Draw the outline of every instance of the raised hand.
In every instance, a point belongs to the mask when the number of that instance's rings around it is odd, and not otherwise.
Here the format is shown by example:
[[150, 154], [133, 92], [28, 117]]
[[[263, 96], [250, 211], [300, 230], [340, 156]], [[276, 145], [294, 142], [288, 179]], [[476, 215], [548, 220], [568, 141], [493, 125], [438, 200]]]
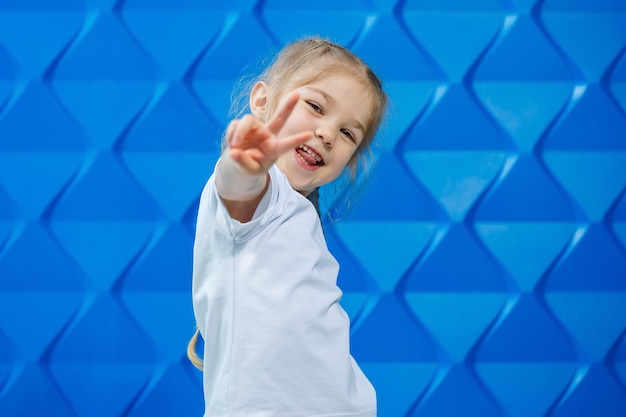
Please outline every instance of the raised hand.
[[226, 133], [226, 137], [229, 147], [230, 157], [240, 165], [248, 174], [261, 175], [268, 171], [279, 155], [296, 147], [305, 142], [313, 136], [313, 132], [305, 131], [283, 138], [278, 138], [277, 135], [288, 119], [299, 99], [299, 94], [295, 92], [290, 94], [272, 118], [266, 124], [253, 116], [247, 115], [240, 119], [232, 121], [229, 125]]

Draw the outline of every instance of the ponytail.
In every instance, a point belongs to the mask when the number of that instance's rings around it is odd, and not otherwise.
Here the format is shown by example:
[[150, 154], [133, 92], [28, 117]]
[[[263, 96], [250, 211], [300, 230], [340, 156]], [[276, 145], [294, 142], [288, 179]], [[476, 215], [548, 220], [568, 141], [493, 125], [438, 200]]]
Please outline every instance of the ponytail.
[[199, 330], [196, 326], [196, 329], [188, 344], [187, 349], [187, 357], [196, 368], [203, 371], [203, 360], [199, 358], [196, 352], [196, 348], [199, 332]]

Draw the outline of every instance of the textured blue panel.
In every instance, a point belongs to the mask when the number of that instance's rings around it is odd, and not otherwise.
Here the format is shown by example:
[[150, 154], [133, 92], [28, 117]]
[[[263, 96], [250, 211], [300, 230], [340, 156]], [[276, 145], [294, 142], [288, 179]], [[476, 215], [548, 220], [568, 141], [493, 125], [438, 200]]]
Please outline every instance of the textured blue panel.
[[[395, 288], [402, 276], [409, 268], [412, 263], [422, 252], [426, 248], [434, 233], [435, 225], [431, 223], [390, 222], [383, 224], [376, 222], [369, 223], [361, 222], [347, 222], [337, 227], [341, 238], [382, 290], [391, 291]], [[382, 258], [388, 260], [389, 264], [382, 264], [378, 261]], [[378, 236], [375, 243], [370, 240], [371, 236]]]
[[[430, 385], [435, 376], [437, 369], [437, 364], [383, 362], [373, 363], [366, 363], [363, 363], [363, 369], [376, 387], [378, 396], [378, 409], [379, 415], [398, 416], [410, 415], [410, 411], [415, 407], [416, 402], [416, 398], [420, 398]], [[381, 398], [385, 398], [385, 401], [380, 401]]]
[[[153, 378], [142, 396], [136, 402], [128, 415], [134, 417], [151, 417], [157, 415], [183, 415], [187, 416], [202, 415], [203, 411], [202, 393], [201, 380], [192, 377], [199, 374], [194, 370], [186, 369], [182, 366], [171, 366]], [[175, 398], [175, 401], [163, 401], [164, 398]]]
[[[533, 223], [523, 222], [515, 223], [482, 223], [476, 224], [476, 230], [483, 242], [495, 256], [514, 280], [517, 287], [523, 291], [533, 291], [546, 272], [569, 243], [575, 231], [575, 224], [563, 222], [537, 222]], [[527, 262], [530, 258], [533, 262]]]
[[167, 0], [160, 1], [140, 0], [126, 0], [124, 4], [122, 15], [125, 23], [141, 45], [158, 63], [159, 67], [169, 79], [179, 79], [184, 76], [198, 57], [219, 33], [226, 18], [226, 12], [224, 2], [215, 0], [209, 1], [187, 0], [183, 1]]
[[202, 188], [209, 175], [209, 166], [214, 166], [218, 156], [216, 152], [210, 157], [205, 154], [174, 152], [167, 153], [159, 152], [148, 152], [144, 153], [127, 153], [124, 158], [128, 168], [143, 185], [170, 219], [181, 219], [197, 198], [197, 190]]
[[86, 362], [64, 363], [56, 362], [51, 365], [51, 371], [57, 384], [67, 397], [68, 401], [78, 416], [89, 416], [104, 417], [114, 415], [123, 415], [132, 403], [134, 399], [146, 386], [153, 366], [148, 364], [130, 363], [117, 363], [95, 362]]
[[551, 308], [560, 321], [579, 344], [590, 359], [601, 363], [622, 334], [626, 324], [626, 292], [604, 293], [600, 292], [586, 293], [577, 292], [561, 293], [556, 292], [546, 294], [546, 299]]
[[5, 332], [0, 332], [0, 383], [4, 386], [11, 372], [12, 367], [16, 367], [16, 364], [12, 362], [16, 362], [17, 356], [14, 350], [14, 346], [8, 338], [4, 333]]
[[[190, 73], [193, 78], [191, 84], [201, 103], [215, 119], [221, 121], [224, 129], [228, 121], [228, 110], [231, 104], [231, 98], [236, 82], [244, 76], [256, 75], [263, 69], [262, 62], [269, 50], [276, 53], [277, 49], [273, 44], [269, 35], [263, 29], [262, 24], [247, 13], [229, 14], [225, 20], [219, 36], [219, 42], [210, 46], [194, 65]], [[238, 51], [234, 55], [232, 51]], [[249, 41], [254, 38], [254, 42]]]
[[[307, 35], [314, 35], [322, 32], [335, 41], [349, 46], [360, 34], [364, 26], [369, 25], [371, 20], [365, 2], [358, 0], [353, 0], [338, 2], [331, 0], [321, 0], [313, 3], [305, 2], [295, 3], [289, 0], [268, 0], [261, 3], [263, 9], [261, 13], [270, 33], [282, 42], [289, 42]], [[333, 13], [328, 13], [328, 9], [332, 9]]]
[[[22, 291], [11, 293], [4, 292], [0, 296], [0, 324], [19, 352], [20, 357], [34, 363], [44, 354], [78, 311], [81, 305], [83, 296], [78, 291], [73, 293], [67, 292], [60, 292], [51, 297], [49, 292]], [[21, 317], [18, 322], [14, 317]], [[38, 329], [32, 332], [31, 329]]]
[[[143, 79], [155, 73], [146, 55], [128, 34], [117, 17], [112, 12], [102, 11], [104, 12], [89, 16], [80, 35], [74, 39], [73, 43], [58, 64], [54, 72], [54, 78], [58, 80], [104, 79], [114, 80]], [[97, 55], [92, 52], [98, 50]]]
[[50, 355], [55, 362], [66, 363], [87, 362], [92, 361], [130, 363], [148, 363], [154, 360], [155, 354], [143, 331], [132, 322], [125, 318], [125, 314], [119, 302], [112, 295], [99, 295], [94, 298], [86, 299], [82, 309], [64, 334], [55, 345]]
[[[259, 21], [249, 13], [244, 12], [228, 16], [223, 25], [218, 43], [209, 48], [199, 61], [193, 75], [197, 80], [214, 79], [227, 79], [234, 80], [244, 74], [248, 74], [262, 68], [262, 61], [269, 50], [277, 50], [268, 34], [264, 31]], [[254, 42], [249, 41], [254, 38]], [[236, 55], [232, 51], [237, 51]]]
[[487, 116], [480, 106], [465, 89], [458, 86], [448, 87], [438, 99], [437, 106], [423, 118], [422, 122], [416, 125], [406, 143], [406, 150], [439, 150], [443, 149], [454, 150], [498, 150], [507, 148], [508, 140], [504, 138], [495, 124]]
[[13, 212], [12, 204], [11, 200], [0, 187], [0, 250], [1, 252], [6, 243], [9, 238], [14, 225], [15, 219]]
[[454, 292], [450, 291], [442, 292], [413, 292], [408, 290], [405, 295], [408, 304], [416, 316], [432, 334], [435, 339], [441, 344], [446, 356], [453, 362], [462, 363], [472, 351], [477, 344], [487, 328], [495, 321], [504, 305], [507, 297], [504, 292]]
[[513, 140], [521, 152], [531, 152], [540, 141], [546, 130], [567, 104], [572, 94], [574, 87], [568, 83], [526, 82], [479, 82], [474, 84], [475, 91], [482, 103], [492, 116]]
[[[405, 167], [399, 163], [395, 156], [387, 154], [381, 154], [377, 160], [376, 165], [376, 175], [372, 176], [367, 185], [367, 192], [358, 202], [360, 207], [367, 207], [368, 209], [354, 212], [352, 216], [355, 220], [376, 221], [383, 220], [397, 222], [410, 221], [431, 222], [437, 219], [438, 215], [436, 204], [423, 187], [419, 183], [415, 183]], [[376, 198], [379, 194], [384, 192], [388, 195], [385, 199]]]
[[428, 11], [432, 11], [434, 10], [449, 13], [457, 12], [488, 11], [499, 10], [503, 8], [501, 2], [497, 0], [477, 0], [470, 3], [463, 0], [409, 0], [407, 3], [407, 8], [413, 7]]
[[219, 152], [220, 146], [221, 126], [205, 112], [194, 97], [192, 93], [184, 84], [176, 82], [165, 85], [157, 90], [152, 98], [151, 103], [143, 111], [140, 118], [134, 122], [132, 126], [125, 135], [121, 146], [124, 152], [155, 151], [174, 153], [175, 152]]
[[[83, 161], [84, 155], [80, 153], [58, 152], [8, 152], [0, 154], [0, 181], [4, 188], [18, 208], [24, 218], [35, 220], [45, 213], [47, 208], [52, 204], [59, 193], [71, 180], [78, 171]], [[28, 182], [29, 187], [24, 187], [24, 182]]]
[[626, 337], [622, 337], [621, 341], [615, 351], [614, 361], [614, 371], [616, 372], [617, 376], [621, 381], [622, 384], [626, 384]]
[[15, 231], [10, 243], [3, 248], [0, 260], [0, 290], [5, 291], [36, 291], [49, 292], [62, 291], [73, 292], [83, 290], [86, 278], [85, 273], [72, 258], [71, 254], [65, 251], [51, 235], [41, 225], [34, 223], [19, 229], [19, 233]]
[[466, 415], [467, 411], [471, 410], [474, 415], [486, 417], [496, 417], [502, 415], [500, 410], [496, 403], [485, 390], [468, 369], [462, 366], [455, 365], [448, 371], [443, 380], [438, 382], [433, 391], [428, 394], [418, 408], [410, 415], [415, 417], [438, 416], [455, 416]]
[[622, 2], [614, 0], [547, 0], [543, 6], [546, 11], [560, 11], [583, 12], [581, 13], [590, 12], [619, 12], [623, 13], [626, 12], [626, 5]]
[[[124, 302], [129, 311], [131, 316], [143, 325], [143, 329], [149, 334], [159, 352], [172, 363], [182, 360], [186, 351], [186, 337], [193, 328], [178, 325], [193, 313], [188, 303], [189, 299], [188, 294], [191, 290], [190, 286], [185, 292], [136, 293], [128, 292], [124, 295]], [[177, 276], [171, 276], [171, 279], [176, 280]], [[178, 341], [173, 344], [172, 340]], [[167, 309], [162, 308], [167, 305]]]
[[617, 239], [621, 242], [622, 246], [626, 249], [626, 193], [616, 205], [615, 210], [613, 216], [613, 231], [615, 234]]
[[351, 202], [323, 189], [322, 208], [342, 214], [337, 223], [324, 216], [329, 247], [340, 263], [341, 302], [353, 322], [352, 352], [377, 390], [380, 417], [428, 416], [507, 417], [623, 417], [626, 413], [626, 4], [621, 0], [409, 0], [403, 1], [365, 0], [302, 2], [283, 0], [56, 0], [0, 0], [0, 416], [201, 416], [203, 411], [201, 374], [185, 359], [185, 346], [195, 327], [190, 296], [193, 235], [199, 195], [218, 155], [234, 89], [245, 108], [247, 83], [284, 43], [311, 33], [328, 37], [354, 50], [380, 74], [391, 101], [390, 114], [377, 141], [375, 170]]
[[0, 110], [1, 110], [10, 97], [11, 93], [14, 88], [14, 80], [15, 76], [13, 67], [14, 65], [9, 55], [0, 44]]
[[604, 227], [598, 224], [594, 224], [586, 229], [578, 229], [574, 237], [571, 247], [567, 252], [564, 257], [549, 275], [547, 279], [546, 290], [551, 291], [626, 291], [626, 254], [619, 244]]
[[0, 5], [0, 9], [9, 11], [16, 10], [24, 10], [35, 9], [50, 12], [58, 10], [73, 9], [80, 9], [84, 2], [80, 0], [60, 0], [56, 1], [52, 4], [46, 0], [3, 0]]
[[[366, 362], [435, 362], [437, 358], [434, 344], [428, 334], [417, 321], [413, 318], [408, 309], [401, 301], [392, 295], [385, 294], [380, 297], [368, 313], [367, 317], [363, 319], [353, 335], [354, 353], [355, 357]], [[374, 336], [386, 341], [381, 344], [367, 346], [365, 341]]]
[[135, 177], [159, 204], [168, 217], [180, 219], [196, 199], [198, 189], [201, 189], [209, 175], [210, 169], [217, 159], [220, 147], [219, 140], [221, 133], [217, 123], [204, 112], [185, 87], [175, 82], [159, 93], [149, 108], [145, 109], [141, 117], [127, 134], [121, 145], [125, 164]]
[[378, 291], [378, 285], [374, 284], [368, 272], [360, 262], [341, 241], [339, 234], [334, 228], [336, 224], [332, 227], [326, 227], [326, 235], [328, 247], [335, 257], [342, 260], [338, 278], [338, 284], [344, 293], [340, 301], [342, 306], [346, 311], [350, 319], [354, 322], [359, 319], [360, 315], [373, 295]]
[[488, 52], [478, 65], [475, 74], [475, 79], [481, 81], [508, 81], [512, 80], [539, 81], [546, 81], [555, 82], [573, 80], [573, 74], [559, 52], [543, 34], [540, 28], [530, 16], [522, 15], [514, 15], [505, 17], [503, 32], [499, 34], [499, 39]]
[[[496, 1], [474, 2], [453, 1], [441, 2], [431, 2], [408, 0], [404, 6], [403, 15], [408, 29], [432, 56], [442, 68], [448, 78], [456, 82], [461, 81], [468, 71], [491, 42], [495, 39], [500, 28], [504, 12], [503, 5]], [[458, 42], [458, 38], [463, 38], [463, 43]]]
[[408, 166], [414, 174], [424, 185], [444, 208], [449, 216], [454, 221], [459, 221], [464, 218], [477, 199], [495, 179], [503, 165], [506, 158], [505, 153], [470, 151], [461, 152], [455, 151], [435, 152], [416, 152], [408, 151], [404, 153]]
[[[14, 376], [14, 380], [6, 386], [0, 399], [0, 412], [3, 415], [19, 416], [42, 415], [58, 417], [70, 417], [79, 416], [71, 405], [56, 385], [42, 368], [36, 365], [28, 365], [19, 371], [19, 374]], [[37, 392], [37, 401], [31, 401], [24, 400], [32, 397], [33, 392]]]
[[[4, 107], [0, 122], [0, 148], [4, 151], [27, 151], [31, 152], [46, 151], [73, 151], [85, 149], [88, 144], [87, 134], [76, 121], [67, 115], [63, 108], [51, 93], [47, 86], [39, 82], [34, 82], [29, 84], [13, 97], [11, 105]], [[35, 124], [32, 115], [42, 115]]]
[[[156, 214], [146, 193], [130, 178], [117, 158], [108, 153], [102, 153], [92, 160], [87, 160], [88, 165], [84, 167], [73, 183], [59, 200], [51, 215], [53, 220], [82, 220], [86, 221], [95, 220], [143, 220], [148, 221], [154, 219]], [[123, 197], [124, 205], [118, 203]]]
[[497, 322], [478, 348], [476, 359], [479, 362], [552, 362], [557, 363], [572, 362], [576, 361], [576, 353], [566, 333], [551, 316], [548, 310], [535, 298], [531, 295], [523, 295], [514, 300], [509, 300]]
[[[17, 9], [3, 9], [4, 4], [0, 4], [0, 37], [4, 45], [19, 66], [21, 75], [25, 75], [30, 77], [45, 76], [62, 50], [68, 47], [73, 37], [79, 32], [82, 22], [84, 5], [79, 1], [65, 1], [45, 2], [41, 5], [34, 5], [32, 0], [19, 2], [21, 7]], [[47, 7], [51, 10], [43, 10]]]
[[[607, 69], [621, 50], [626, 40], [626, 11], [624, 7], [619, 8], [619, 1], [607, 2], [586, 2], [587, 4], [577, 4], [570, 2], [563, 4], [553, 1], [547, 1], [543, 8], [542, 19], [549, 33], [573, 62], [576, 68], [581, 71], [586, 79], [595, 81], [600, 80]], [[581, 9], [588, 12], [592, 8], [594, 13], [580, 13]]]
[[530, 363], [507, 363], [483, 363], [477, 364], [477, 372], [485, 385], [503, 409], [503, 416], [522, 417], [543, 416], [549, 414], [550, 409], [554, 407], [554, 401], [566, 388], [574, 373], [574, 366], [555, 362], [547, 363], [540, 362]]
[[130, 293], [145, 291], [169, 292], [184, 291], [190, 291], [191, 282], [184, 278], [190, 275], [192, 267], [189, 261], [192, 248], [192, 233], [177, 222], [155, 232], [142, 254], [124, 276], [122, 290]]
[[405, 288], [410, 291], [502, 291], [506, 289], [506, 283], [502, 271], [480, 244], [464, 227], [456, 225], [449, 229], [444, 236], [438, 236], [437, 246], [433, 245], [432, 251], [408, 277]]
[[386, 151], [392, 152], [404, 139], [403, 136], [405, 133], [430, 103], [434, 94], [443, 87], [438, 88], [437, 83], [432, 81], [391, 81], [385, 83], [385, 88], [394, 109], [388, 116], [383, 127], [383, 134], [375, 139], [379, 146]]
[[626, 112], [626, 52], [622, 54], [621, 58], [617, 64], [616, 64], [614, 69], [610, 76], [611, 82], [611, 91], [614, 98], [621, 106], [621, 108]]
[[[119, 135], [131, 120], [148, 100], [152, 91], [155, 72], [150, 60], [129, 35], [117, 17], [110, 13], [91, 15], [81, 33], [55, 68], [53, 85], [62, 102], [79, 119], [90, 134], [97, 148], [108, 149], [117, 141]], [[100, 51], [96, 55], [92, 51]]]
[[589, 218], [594, 221], [601, 221], [608, 210], [626, 187], [626, 152], [573, 152], [545, 152], [544, 157], [547, 164], [560, 182], [581, 207]]
[[575, 212], [570, 203], [564, 194], [536, 159], [523, 155], [508, 160], [503, 170], [500, 174], [499, 183], [484, 197], [484, 201], [480, 202], [476, 212], [476, 219], [482, 222], [487, 221], [495, 222], [506, 221], [570, 221], [575, 219]]
[[[375, 72], [386, 80], [432, 80], [436, 78], [436, 68], [427, 56], [403, 30], [399, 24], [389, 16], [382, 15], [367, 27], [358, 43], [354, 45], [354, 50], [363, 59], [371, 65]], [[393, 39], [393, 47], [390, 47], [389, 39]], [[398, 50], [403, 50], [401, 54], [397, 53]]]
[[553, 415], [556, 417], [582, 417], [592, 415], [600, 415], [608, 417], [620, 417], [626, 414], [626, 400], [624, 397], [624, 389], [610, 372], [601, 365], [593, 365], [577, 376], [575, 385], [573, 385], [562, 403], [555, 411]]
[[[544, 143], [544, 148], [552, 150], [575, 150], [592, 151], [615, 150], [626, 150], [626, 144], [624, 140], [626, 133], [626, 116], [615, 104], [601, 87], [594, 85], [587, 87], [580, 87], [576, 89], [570, 108], [547, 136]], [[594, 117], [585, 117], [591, 113]]]

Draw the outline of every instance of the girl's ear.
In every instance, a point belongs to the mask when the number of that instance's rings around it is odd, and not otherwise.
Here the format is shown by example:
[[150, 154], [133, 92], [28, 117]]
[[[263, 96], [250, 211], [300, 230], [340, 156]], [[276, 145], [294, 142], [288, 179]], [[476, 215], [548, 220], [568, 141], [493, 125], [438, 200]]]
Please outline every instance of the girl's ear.
[[252, 89], [250, 96], [250, 105], [251, 113], [259, 119], [263, 120], [263, 116], [265, 111], [267, 100], [268, 87], [266, 83], [262, 82], [257, 82]]

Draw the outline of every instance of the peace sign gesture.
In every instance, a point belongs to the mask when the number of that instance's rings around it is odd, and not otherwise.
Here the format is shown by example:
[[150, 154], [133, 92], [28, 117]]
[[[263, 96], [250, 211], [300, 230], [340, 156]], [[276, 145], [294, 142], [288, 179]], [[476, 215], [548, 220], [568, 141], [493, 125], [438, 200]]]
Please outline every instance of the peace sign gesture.
[[229, 147], [230, 157], [248, 173], [254, 175], [261, 175], [267, 172], [279, 155], [304, 143], [313, 136], [313, 132], [305, 131], [280, 139], [276, 136], [288, 119], [299, 99], [299, 93], [293, 92], [288, 97], [272, 118], [265, 124], [252, 115], [247, 115], [240, 119], [232, 121], [227, 128], [226, 137]]

